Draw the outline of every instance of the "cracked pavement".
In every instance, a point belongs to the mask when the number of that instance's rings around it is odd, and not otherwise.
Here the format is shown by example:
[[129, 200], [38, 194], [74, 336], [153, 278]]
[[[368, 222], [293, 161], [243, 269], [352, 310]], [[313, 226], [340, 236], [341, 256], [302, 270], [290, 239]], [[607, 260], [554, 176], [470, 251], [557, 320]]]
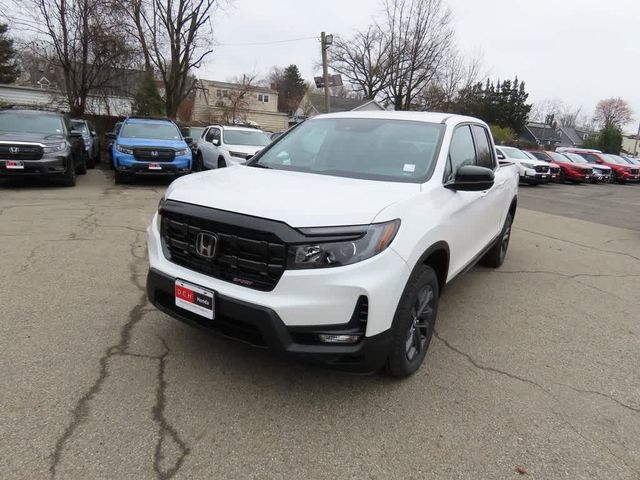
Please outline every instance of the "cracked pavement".
[[508, 259], [500, 270], [474, 269], [448, 286], [441, 301], [436, 335], [423, 368], [412, 378], [400, 382], [381, 376], [353, 376], [277, 360], [248, 347], [212, 337], [174, 321], [148, 304], [144, 291], [147, 264], [144, 230], [166, 186], [160, 183], [115, 187], [108, 172], [95, 170], [79, 178], [77, 188], [0, 183], [0, 270], [4, 282], [0, 303], [2, 408], [0, 412], [0, 479], [79, 478], [195, 479], [304, 478], [517, 478], [516, 467], [523, 466], [531, 479], [640, 479], [640, 257], [639, 186], [567, 186], [523, 187]]

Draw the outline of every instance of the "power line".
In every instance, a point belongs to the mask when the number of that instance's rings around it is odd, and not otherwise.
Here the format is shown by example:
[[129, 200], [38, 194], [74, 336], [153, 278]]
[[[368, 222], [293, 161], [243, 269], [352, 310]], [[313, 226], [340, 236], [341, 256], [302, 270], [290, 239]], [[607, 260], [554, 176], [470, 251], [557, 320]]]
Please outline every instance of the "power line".
[[305, 37], [292, 39], [272, 41], [261, 42], [239, 43], [229, 44], [231, 43], [226, 43], [215, 45], [218, 47], [223, 47], [228, 46], [232, 47], [237, 46], [251, 46], [266, 45], [286, 43], [294, 42], [304, 40], [309, 40], [313, 39], [316, 40], [319, 38], [315, 36], [313, 37]]

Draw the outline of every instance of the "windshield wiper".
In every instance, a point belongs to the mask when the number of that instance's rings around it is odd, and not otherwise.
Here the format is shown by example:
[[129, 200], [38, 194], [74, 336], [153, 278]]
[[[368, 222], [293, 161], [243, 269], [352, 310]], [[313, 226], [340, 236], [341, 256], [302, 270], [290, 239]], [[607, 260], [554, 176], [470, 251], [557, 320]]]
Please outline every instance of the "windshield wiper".
[[248, 166], [267, 169], [272, 169], [272, 167], [263, 164], [257, 163], [252, 163], [254, 164], [249, 164]]

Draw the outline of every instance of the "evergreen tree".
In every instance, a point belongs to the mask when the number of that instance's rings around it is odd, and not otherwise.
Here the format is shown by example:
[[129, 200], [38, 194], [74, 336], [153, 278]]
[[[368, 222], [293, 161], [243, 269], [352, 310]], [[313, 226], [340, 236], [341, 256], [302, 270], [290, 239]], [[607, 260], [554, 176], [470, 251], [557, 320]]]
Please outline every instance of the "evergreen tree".
[[290, 113], [297, 109], [300, 102], [306, 93], [307, 87], [305, 81], [301, 76], [298, 67], [293, 64], [282, 70], [277, 69], [277, 74], [274, 80], [275, 88], [278, 92], [278, 111], [285, 113]]
[[8, 25], [4, 24], [0, 24], [0, 83], [6, 84], [9, 83], [13, 83], [17, 78], [19, 74], [19, 69], [16, 62], [15, 56], [17, 55], [13, 45], [13, 40], [7, 36]]
[[146, 71], [144, 79], [139, 89], [134, 98], [134, 102], [132, 106], [132, 110], [135, 115], [146, 116], [161, 116], [165, 115], [165, 102], [161, 96], [154, 80], [152, 73]]

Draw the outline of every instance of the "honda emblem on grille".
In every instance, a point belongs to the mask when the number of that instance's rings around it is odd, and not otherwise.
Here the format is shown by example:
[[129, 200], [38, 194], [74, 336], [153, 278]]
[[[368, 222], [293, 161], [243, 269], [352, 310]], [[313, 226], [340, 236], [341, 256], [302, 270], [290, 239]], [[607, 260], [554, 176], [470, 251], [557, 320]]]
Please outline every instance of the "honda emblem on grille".
[[158, 151], [151, 151], [151, 156], [153, 157], [157, 157], [158, 155]]
[[196, 238], [195, 249], [196, 254], [201, 257], [209, 259], [213, 258], [215, 254], [218, 240], [217, 236], [213, 234], [207, 233], [198, 233]]
[[9, 147], [9, 153], [14, 154], [18, 154], [20, 150], [19, 147]]

